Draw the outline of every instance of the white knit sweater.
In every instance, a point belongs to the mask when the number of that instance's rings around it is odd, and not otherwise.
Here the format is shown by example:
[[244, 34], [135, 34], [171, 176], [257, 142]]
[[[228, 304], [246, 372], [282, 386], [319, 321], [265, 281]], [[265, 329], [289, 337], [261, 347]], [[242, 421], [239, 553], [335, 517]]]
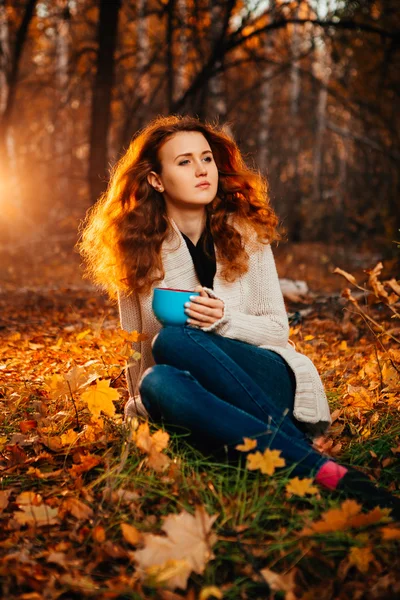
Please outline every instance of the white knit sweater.
[[[255, 233], [246, 249], [249, 255], [249, 271], [232, 283], [226, 282], [220, 275], [221, 265], [217, 262], [217, 269], [214, 281], [214, 290], [204, 288], [211, 297], [221, 299], [224, 304], [224, 316], [210, 327], [204, 327], [202, 331], [213, 331], [220, 335], [245, 342], [274, 351], [284, 358], [295, 374], [296, 384], [294, 415], [296, 419], [305, 423], [310, 436], [321, 435], [331, 423], [330, 413], [322, 382], [312, 361], [304, 355], [297, 352], [288, 338], [289, 324], [271, 247], [257, 242]], [[130, 332], [135, 330], [148, 336], [148, 340], [132, 344], [134, 349], [141, 354], [141, 358], [128, 364], [126, 371], [129, 391], [131, 398], [127, 404], [127, 415], [137, 414], [148, 415], [140, 399], [139, 382], [145, 370], [154, 364], [151, 348], [151, 341], [161, 328], [152, 311], [152, 291], [146, 295], [119, 295], [119, 306], [121, 325], [124, 330]], [[171, 230], [162, 247], [162, 257], [165, 273], [164, 279], [156, 287], [162, 287], [192, 290], [200, 284], [189, 251], [176, 223], [170, 218]], [[236, 223], [235, 228], [242, 231]]]

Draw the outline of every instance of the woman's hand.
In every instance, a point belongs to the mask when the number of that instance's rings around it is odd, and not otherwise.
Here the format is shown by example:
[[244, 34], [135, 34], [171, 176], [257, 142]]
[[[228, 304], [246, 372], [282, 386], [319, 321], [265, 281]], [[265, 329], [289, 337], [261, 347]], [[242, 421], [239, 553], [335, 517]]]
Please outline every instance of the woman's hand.
[[221, 300], [210, 298], [205, 290], [203, 290], [202, 286], [197, 286], [194, 290], [200, 292], [200, 296], [195, 296], [189, 303], [185, 303], [185, 311], [189, 318], [186, 324], [199, 327], [206, 327], [211, 325], [223, 317], [224, 313], [224, 305]]

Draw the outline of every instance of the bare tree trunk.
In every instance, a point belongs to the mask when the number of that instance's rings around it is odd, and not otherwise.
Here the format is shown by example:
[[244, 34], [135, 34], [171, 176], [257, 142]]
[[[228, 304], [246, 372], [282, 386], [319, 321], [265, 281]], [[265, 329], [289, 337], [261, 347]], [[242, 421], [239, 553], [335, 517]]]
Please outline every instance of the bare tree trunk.
[[[10, 158], [7, 146], [7, 141], [11, 127], [11, 119], [14, 106], [21, 58], [23, 49], [26, 41], [30, 24], [33, 18], [37, 0], [28, 0], [22, 20], [16, 36], [14, 51], [10, 63], [10, 67], [6, 74], [7, 83], [5, 95], [3, 101], [3, 110], [0, 114], [0, 164], [4, 173], [8, 173], [10, 166]], [[6, 17], [5, 10], [5, 2], [2, 0], [2, 22]], [[3, 44], [1, 49], [3, 52]]]
[[[68, 73], [70, 50], [70, 17], [68, 7], [69, 0], [60, 0], [59, 5], [61, 16], [57, 16], [56, 63], [56, 73], [57, 89], [58, 93], [56, 97], [58, 104], [58, 109], [56, 112], [58, 118], [54, 126], [55, 133], [54, 138], [56, 165], [58, 195], [62, 201], [70, 196], [71, 145], [71, 139], [72, 135], [71, 120], [68, 108], [68, 91], [69, 71]], [[55, 203], [54, 210], [58, 212], [58, 207]]]
[[[258, 165], [262, 174], [266, 174], [269, 155], [270, 129], [271, 110], [273, 98], [273, 85], [272, 81], [273, 65], [266, 63], [261, 74], [262, 82], [260, 88], [259, 132], [258, 135]], [[272, 37], [274, 32], [270, 31], [266, 35], [264, 47], [264, 52], [267, 62], [273, 51]], [[275, 11], [275, 0], [270, 1], [269, 16], [271, 23], [274, 19]]]
[[168, 112], [171, 112], [173, 103], [175, 79], [174, 66], [173, 41], [174, 21], [175, 0], [169, 0], [167, 8], [167, 17], [166, 40], [166, 60], [167, 82], [167, 102]]
[[[207, 104], [211, 109], [212, 114], [219, 117], [220, 120], [225, 120], [227, 113], [227, 109], [225, 93], [225, 88], [223, 72], [221, 72], [211, 78], [208, 88], [209, 96]], [[211, 0], [211, 35], [213, 40], [220, 38], [223, 22], [223, 5], [216, 4]], [[217, 69], [221, 68], [223, 60], [217, 60], [214, 67]]]
[[316, 126], [313, 159], [313, 180], [312, 203], [315, 206], [321, 201], [321, 174], [323, 158], [323, 145], [324, 133], [326, 129], [326, 119], [327, 97], [328, 95], [327, 88], [329, 80], [328, 64], [328, 56], [325, 46], [317, 54], [316, 62], [314, 62], [313, 69], [315, 75], [320, 81], [320, 88], [318, 93], [318, 97], [316, 113]]
[[100, 0], [100, 8], [98, 32], [98, 52], [96, 76], [93, 87], [90, 138], [89, 175], [90, 196], [93, 204], [106, 188], [108, 176], [108, 134], [110, 126], [112, 93], [113, 89], [115, 72], [115, 62], [114, 57], [117, 43], [118, 19], [122, 0]]
[[187, 0], [177, 0], [177, 5], [179, 28], [178, 57], [177, 62], [175, 84], [175, 89], [173, 95], [173, 101], [182, 96], [187, 84], [186, 77], [188, 46], [187, 30], [188, 24], [188, 19]]

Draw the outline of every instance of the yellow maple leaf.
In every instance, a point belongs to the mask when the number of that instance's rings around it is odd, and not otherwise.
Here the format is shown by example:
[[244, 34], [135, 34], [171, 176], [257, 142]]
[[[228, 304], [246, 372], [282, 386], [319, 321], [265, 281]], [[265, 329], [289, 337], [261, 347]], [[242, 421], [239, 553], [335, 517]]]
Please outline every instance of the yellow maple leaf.
[[306, 479], [308, 478], [300, 479], [297, 477], [292, 478], [286, 486], [286, 491], [291, 494], [294, 494], [298, 496], [303, 497], [307, 494], [315, 494], [319, 492], [318, 488], [311, 485], [313, 483], [313, 479]]
[[366, 547], [360, 548], [356, 547], [352, 547], [350, 551], [348, 556], [350, 564], [355, 566], [362, 573], [367, 573], [370, 563], [374, 560], [374, 556], [372, 552], [370, 547]]
[[153, 449], [148, 456], [147, 460], [147, 464], [157, 472], [161, 472], [165, 470], [170, 464], [170, 459], [164, 454]]
[[110, 380], [97, 380], [95, 385], [90, 387], [89, 389], [82, 394], [82, 398], [87, 404], [90, 412], [95, 416], [99, 416], [102, 411], [109, 416], [113, 416], [115, 413], [115, 407], [112, 400], [119, 400], [119, 393], [114, 389], [109, 387]]
[[258, 440], [245, 437], [243, 437], [244, 444], [238, 444], [235, 448], [240, 451], [246, 452], [250, 450], [253, 450], [257, 445], [257, 441]]
[[268, 447], [263, 453], [259, 452], [253, 453], [247, 455], [247, 469], [252, 470], [260, 469], [262, 473], [270, 475], [274, 474], [276, 468], [285, 466], [285, 460], [279, 456], [282, 452], [279, 450], [270, 450]]

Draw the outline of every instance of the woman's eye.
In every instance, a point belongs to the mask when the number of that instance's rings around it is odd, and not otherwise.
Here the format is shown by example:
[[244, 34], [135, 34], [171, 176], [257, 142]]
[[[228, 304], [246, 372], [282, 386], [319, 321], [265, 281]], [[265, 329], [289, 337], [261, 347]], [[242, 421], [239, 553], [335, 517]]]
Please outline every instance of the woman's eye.
[[[213, 158], [210, 156], [208, 156], [203, 159], [207, 161], [208, 162], [212, 162]], [[179, 166], [183, 165], [189, 162], [189, 160], [188, 159], [181, 161], [179, 164]]]

